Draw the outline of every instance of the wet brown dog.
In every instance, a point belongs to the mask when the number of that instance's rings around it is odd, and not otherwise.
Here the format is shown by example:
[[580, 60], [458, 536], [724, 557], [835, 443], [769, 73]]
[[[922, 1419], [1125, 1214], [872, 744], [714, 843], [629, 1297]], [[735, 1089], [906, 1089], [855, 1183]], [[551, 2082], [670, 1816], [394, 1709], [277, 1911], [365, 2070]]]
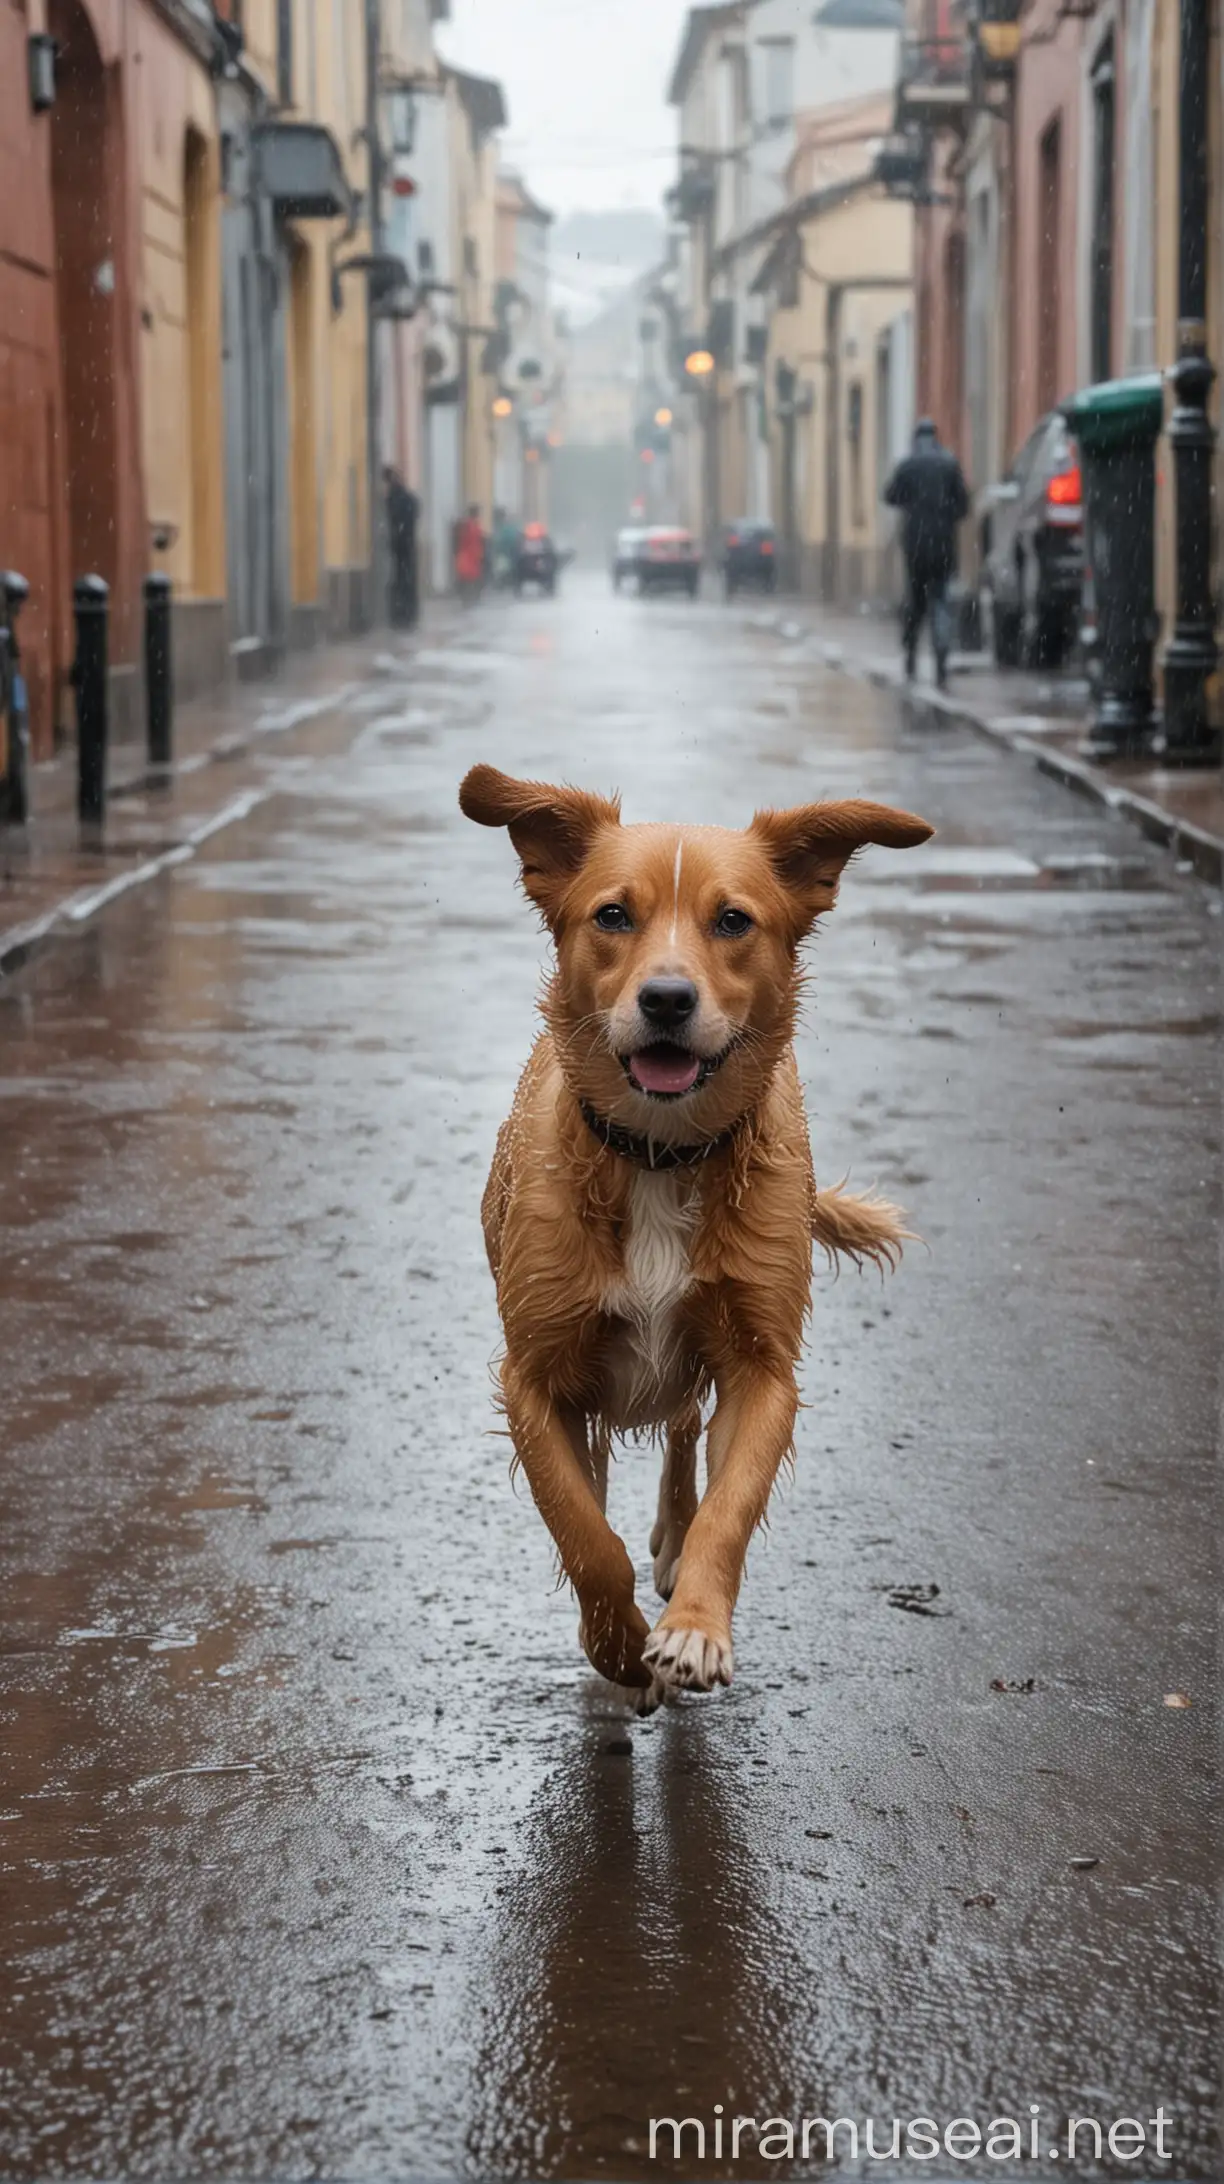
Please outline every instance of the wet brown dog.
[[[557, 964], [544, 1001], [545, 1022], [500, 1135], [482, 1213], [506, 1342], [500, 1378], [514, 1448], [580, 1602], [582, 1644], [593, 1665], [642, 1709], [658, 1704], [670, 1686], [706, 1690], [732, 1679], [732, 1618], [747, 1550], [791, 1441], [797, 1408], [796, 1368], [810, 1299], [812, 1237], [830, 1253], [893, 1264], [904, 1232], [891, 1205], [816, 1187], [792, 1041], [801, 979], [798, 949], [818, 916], [833, 907], [844, 865], [863, 846], [915, 847], [933, 832], [921, 818], [874, 803], [847, 800], [758, 813], [745, 831], [657, 824], [621, 827], [618, 802], [572, 788], [519, 781], [481, 764], [461, 784], [460, 808], [479, 824], [509, 828], [525, 889], [552, 931]], [[657, 1521], [651, 1537], [656, 1587], [669, 1604], [652, 1632], [635, 1602], [632, 1561], [604, 1515], [612, 1435], [658, 1432], [664, 1448]], [[713, 1390], [705, 1495], [697, 1500], [697, 1451], [704, 1403]]]

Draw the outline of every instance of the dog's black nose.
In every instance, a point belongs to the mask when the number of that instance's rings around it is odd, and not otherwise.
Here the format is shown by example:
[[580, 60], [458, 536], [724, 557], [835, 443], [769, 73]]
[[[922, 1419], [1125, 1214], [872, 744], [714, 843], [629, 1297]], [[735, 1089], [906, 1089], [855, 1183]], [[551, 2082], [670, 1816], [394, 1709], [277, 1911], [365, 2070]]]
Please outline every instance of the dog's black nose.
[[638, 1002], [642, 1014], [652, 1025], [660, 1027], [677, 1027], [685, 1023], [695, 1012], [699, 999], [697, 987], [689, 980], [679, 977], [656, 977], [645, 982], [639, 989]]

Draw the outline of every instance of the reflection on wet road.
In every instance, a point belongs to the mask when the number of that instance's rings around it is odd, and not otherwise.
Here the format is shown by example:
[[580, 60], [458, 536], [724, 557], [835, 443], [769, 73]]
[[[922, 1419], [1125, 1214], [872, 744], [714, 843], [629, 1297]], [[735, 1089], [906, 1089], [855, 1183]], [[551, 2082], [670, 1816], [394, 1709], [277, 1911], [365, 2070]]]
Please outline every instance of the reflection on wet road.
[[[714, 608], [618, 601], [576, 581], [569, 598], [459, 618], [252, 767], [269, 798], [229, 832], [0, 989], [4, 1350], [4, 1930], [0, 2167], [6, 2175], [644, 2177], [651, 2116], [957, 2116], [1173, 2113], [1177, 2175], [1214, 2177], [1215, 1977], [1211, 1924], [1213, 1471], [1219, 1308], [1219, 905], [1096, 808]], [[749, 1561], [732, 1691], [631, 1726], [581, 1662], [542, 1526], [508, 1476], [487, 1373], [497, 1334], [477, 1215], [486, 1164], [530, 1031], [543, 949], [501, 843], [458, 818], [456, 780], [475, 758], [624, 791], [626, 814], [742, 822], [754, 806], [857, 791], [925, 812], [941, 830], [928, 852], [860, 861], [818, 946], [801, 1053], [820, 1177], [851, 1173], [901, 1196], [926, 1240], [894, 1282], [819, 1281], [796, 1469]], [[648, 1591], [653, 1461], [642, 1449], [617, 1466], [612, 1505]], [[788, 2173], [750, 2153], [681, 2173]]]

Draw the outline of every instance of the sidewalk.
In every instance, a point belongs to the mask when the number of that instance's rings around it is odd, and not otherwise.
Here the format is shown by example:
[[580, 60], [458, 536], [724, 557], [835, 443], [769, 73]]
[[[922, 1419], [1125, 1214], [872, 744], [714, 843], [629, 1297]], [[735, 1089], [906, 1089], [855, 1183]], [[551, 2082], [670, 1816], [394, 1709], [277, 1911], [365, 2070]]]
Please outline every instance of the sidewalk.
[[899, 639], [892, 621], [846, 613], [795, 601], [759, 618], [786, 640], [811, 644], [827, 664], [904, 694], [907, 703], [968, 726], [1026, 758], [1069, 787], [1102, 802], [1172, 850], [1179, 860], [1216, 886], [1224, 885], [1224, 775], [1219, 768], [1170, 770], [1150, 761], [1122, 761], [1105, 766], [1084, 756], [1085, 725], [1092, 696], [1082, 676], [998, 670], [986, 654], [952, 654], [949, 691], [940, 693], [929, 679], [906, 685], [901, 668]]
[[333, 717], [383, 667], [390, 674], [407, 662], [421, 636], [381, 630], [355, 640], [296, 656], [274, 683], [237, 684], [175, 708], [173, 765], [150, 770], [142, 741], [112, 743], [109, 754], [107, 811], [104, 834], [91, 840], [83, 835], [76, 816], [76, 755], [74, 746], [32, 769], [30, 821], [25, 829], [0, 827], [0, 978], [17, 968], [52, 937], [79, 928], [109, 900], [191, 856], [203, 840], [240, 819], [271, 793], [259, 762], [271, 739]]

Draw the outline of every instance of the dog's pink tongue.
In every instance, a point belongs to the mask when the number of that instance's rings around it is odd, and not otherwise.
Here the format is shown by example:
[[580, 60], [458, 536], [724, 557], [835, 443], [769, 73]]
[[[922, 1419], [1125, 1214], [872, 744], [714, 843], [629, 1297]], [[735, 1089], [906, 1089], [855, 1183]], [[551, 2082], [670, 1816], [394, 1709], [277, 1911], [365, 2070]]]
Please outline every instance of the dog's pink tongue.
[[700, 1067], [699, 1058], [680, 1049], [661, 1046], [641, 1050], [630, 1058], [629, 1069], [634, 1082], [646, 1093], [678, 1095], [687, 1092], [696, 1081]]

